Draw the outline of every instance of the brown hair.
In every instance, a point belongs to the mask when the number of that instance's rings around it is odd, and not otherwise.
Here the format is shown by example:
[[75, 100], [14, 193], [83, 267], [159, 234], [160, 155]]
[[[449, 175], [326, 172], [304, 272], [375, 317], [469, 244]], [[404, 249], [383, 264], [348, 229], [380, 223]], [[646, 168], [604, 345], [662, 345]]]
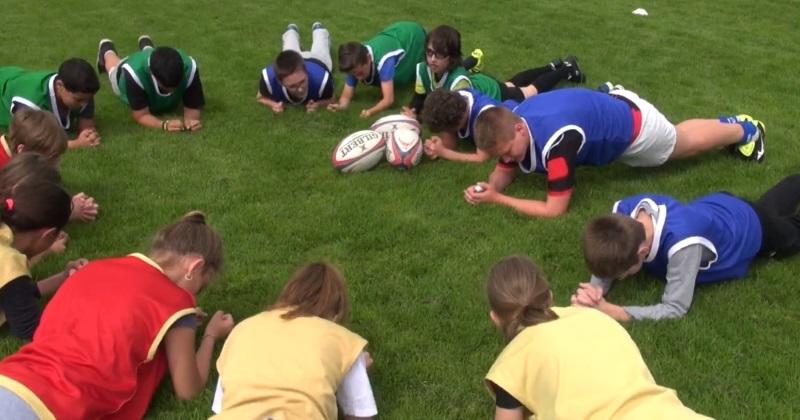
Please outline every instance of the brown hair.
[[440, 25], [427, 34], [425, 46], [426, 50], [429, 46], [435, 53], [443, 55], [448, 58], [448, 71], [462, 65], [462, 58], [460, 33], [453, 27], [446, 25]]
[[22, 181], [29, 178], [35, 178], [51, 182], [57, 184], [61, 184], [61, 177], [58, 171], [44, 156], [37, 153], [24, 153], [13, 156], [9, 162], [0, 170], [0, 194], [6, 195], [11, 193], [12, 188]]
[[608, 279], [614, 279], [639, 262], [638, 249], [645, 240], [645, 231], [641, 223], [630, 217], [620, 214], [612, 214], [593, 219], [587, 224], [582, 236], [582, 245], [585, 261], [591, 273], [598, 277]]
[[176, 222], [161, 229], [156, 235], [151, 246], [150, 255], [161, 254], [166, 256], [166, 264], [170, 264], [172, 259], [192, 254], [196, 254], [202, 257], [204, 261], [204, 272], [208, 273], [211, 269], [215, 274], [221, 270], [223, 263], [223, 251], [222, 242], [219, 236], [210, 226], [206, 224], [205, 215], [199, 211], [193, 211], [188, 213]]
[[13, 155], [19, 145], [24, 145], [24, 151], [42, 154], [50, 160], [55, 160], [66, 152], [68, 144], [67, 135], [54, 116], [49, 112], [31, 109], [25, 109], [15, 113], [11, 120], [7, 136], [8, 144]]
[[292, 308], [281, 317], [288, 320], [299, 317], [308, 316], [317, 316], [341, 324], [346, 320], [349, 312], [349, 306], [345, 283], [341, 274], [333, 265], [323, 262], [316, 262], [302, 267], [295, 272], [290, 280], [284, 287], [276, 303], [268, 309]]
[[291, 50], [285, 50], [278, 55], [275, 61], [274, 66], [277, 78], [280, 81], [296, 71], [301, 70], [305, 71], [303, 57], [295, 51]]
[[557, 314], [551, 310], [552, 296], [548, 282], [542, 272], [531, 260], [524, 256], [511, 256], [494, 265], [490, 271], [487, 289], [489, 303], [492, 310], [499, 319], [504, 337], [508, 343], [521, 331], [526, 327], [558, 319]]
[[7, 188], [0, 196], [0, 222], [8, 226], [14, 232], [24, 232], [47, 228], [53, 228], [60, 230], [68, 223], [71, 212], [71, 198], [60, 185], [37, 176], [29, 176], [14, 184], [12, 188]]
[[520, 118], [514, 114], [511, 110], [501, 106], [496, 106], [486, 109], [481, 112], [476, 121], [473, 135], [475, 142], [477, 148], [488, 152], [494, 151], [499, 144], [504, 144], [514, 138], [514, 124], [520, 121]]
[[441, 89], [437, 89], [428, 94], [425, 99], [421, 115], [421, 120], [428, 126], [430, 130], [437, 133], [446, 132], [454, 132], [459, 129], [464, 116], [467, 112], [467, 101], [457, 92]]
[[339, 47], [338, 54], [339, 68], [341, 72], [349, 73], [351, 71], [357, 66], [365, 64], [368, 62], [368, 51], [366, 47], [360, 43], [356, 42], [347, 42], [349, 43], [343, 44]]

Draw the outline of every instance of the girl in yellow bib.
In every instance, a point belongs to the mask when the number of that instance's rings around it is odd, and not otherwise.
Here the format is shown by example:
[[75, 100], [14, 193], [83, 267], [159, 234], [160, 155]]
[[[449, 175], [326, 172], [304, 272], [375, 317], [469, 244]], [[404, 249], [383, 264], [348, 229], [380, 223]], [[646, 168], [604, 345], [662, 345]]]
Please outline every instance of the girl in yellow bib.
[[534, 418], [538, 420], [567, 419], [597, 420], [602, 419], [708, 419], [683, 405], [674, 391], [656, 384], [637, 347], [625, 329], [612, 319], [599, 311], [581, 307], [555, 308], [548, 282], [535, 264], [525, 257], [512, 256], [496, 264], [490, 271], [487, 289], [493, 323], [501, 330], [508, 344], [498, 357], [484, 380], [496, 400], [495, 420]]
[[233, 330], [226, 341], [217, 363], [220, 377], [212, 409], [217, 415], [213, 419], [338, 419], [337, 401], [346, 419], [371, 418], [378, 414], [366, 369], [371, 362], [369, 354], [364, 351], [367, 341], [341, 325], [348, 316], [348, 303], [345, 285], [341, 274], [331, 265], [324, 263], [313, 263], [299, 269], [285, 286], [277, 302], [265, 311], [241, 322]]

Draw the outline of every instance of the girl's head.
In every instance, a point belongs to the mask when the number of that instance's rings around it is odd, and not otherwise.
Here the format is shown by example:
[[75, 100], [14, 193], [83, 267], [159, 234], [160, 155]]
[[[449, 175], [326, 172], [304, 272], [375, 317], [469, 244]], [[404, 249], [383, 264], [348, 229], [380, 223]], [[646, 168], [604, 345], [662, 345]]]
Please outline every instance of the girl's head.
[[317, 316], [341, 324], [346, 320], [349, 310], [348, 300], [343, 277], [337, 269], [328, 263], [316, 262], [305, 266], [296, 271], [289, 282], [285, 285], [276, 303], [270, 309], [291, 308], [283, 317], [288, 320], [304, 316]]
[[14, 154], [20, 154], [24, 152], [33, 152], [44, 155], [53, 166], [57, 166], [62, 155], [67, 151], [68, 141], [66, 133], [52, 113], [33, 109], [25, 109], [14, 113], [9, 126], [7, 137], [9, 147]]
[[48, 249], [57, 238], [60, 231], [68, 222], [71, 211], [71, 198], [59, 184], [32, 174], [7, 188], [0, 195], [0, 222], [10, 228], [14, 235], [13, 246], [27, 256], [31, 257]]
[[489, 274], [487, 289], [491, 309], [490, 316], [497, 327], [502, 330], [506, 341], [510, 341], [524, 328], [559, 318], [550, 308], [552, 304], [552, 296], [548, 282], [538, 267], [529, 258], [522, 256], [511, 256], [494, 265]]
[[46, 157], [37, 153], [23, 153], [14, 156], [0, 171], [0, 194], [5, 195], [10, 194], [15, 185], [28, 178], [34, 178], [49, 181], [56, 184], [61, 184], [61, 177], [58, 171], [50, 162]]
[[198, 211], [194, 211], [187, 214], [176, 222], [160, 230], [155, 236], [150, 251], [150, 257], [161, 266], [165, 272], [176, 284], [194, 294], [199, 293], [214, 277], [221, 270], [223, 263], [223, 253], [222, 242], [218, 234], [206, 223], [204, 214]]
[[429, 67], [434, 73], [439, 74], [451, 70], [456, 67], [462, 65], [462, 58], [460, 34], [455, 28], [445, 25], [441, 25], [427, 34], [426, 41], [426, 61]]

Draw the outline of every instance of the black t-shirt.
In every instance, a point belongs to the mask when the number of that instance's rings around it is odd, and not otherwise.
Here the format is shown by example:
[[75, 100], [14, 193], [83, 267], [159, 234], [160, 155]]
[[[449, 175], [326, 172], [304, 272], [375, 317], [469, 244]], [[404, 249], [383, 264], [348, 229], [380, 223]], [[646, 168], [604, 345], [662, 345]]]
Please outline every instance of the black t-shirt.
[[38, 326], [41, 316], [41, 311], [40, 302], [41, 296], [37, 285], [33, 282], [29, 276], [25, 275], [12, 280], [0, 289], [0, 309], [4, 312], [11, 334], [23, 340], [30, 340]]
[[492, 382], [490, 382], [495, 394], [495, 402], [496, 406], [505, 409], [516, 409], [524, 406], [522, 404], [510, 394], [502, 388]]

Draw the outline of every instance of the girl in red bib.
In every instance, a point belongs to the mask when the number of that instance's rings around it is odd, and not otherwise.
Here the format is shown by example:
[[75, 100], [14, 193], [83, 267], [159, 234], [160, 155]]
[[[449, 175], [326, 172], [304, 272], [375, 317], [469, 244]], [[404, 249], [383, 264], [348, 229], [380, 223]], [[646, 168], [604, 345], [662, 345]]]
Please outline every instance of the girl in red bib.
[[206, 385], [215, 342], [225, 337], [233, 326], [232, 317], [219, 311], [211, 318], [195, 352], [195, 330], [199, 311], [195, 306], [195, 297], [214, 277], [223, 265], [222, 245], [218, 236], [206, 223], [202, 213], [193, 212], [157, 233], [148, 256], [140, 254], [91, 262], [68, 279], [47, 306], [32, 342], [0, 363], [0, 406], [14, 418], [69, 419], [105, 418], [140, 419], [145, 415], [151, 398], [165, 373], [169, 370], [176, 397], [187, 400], [199, 394]]

